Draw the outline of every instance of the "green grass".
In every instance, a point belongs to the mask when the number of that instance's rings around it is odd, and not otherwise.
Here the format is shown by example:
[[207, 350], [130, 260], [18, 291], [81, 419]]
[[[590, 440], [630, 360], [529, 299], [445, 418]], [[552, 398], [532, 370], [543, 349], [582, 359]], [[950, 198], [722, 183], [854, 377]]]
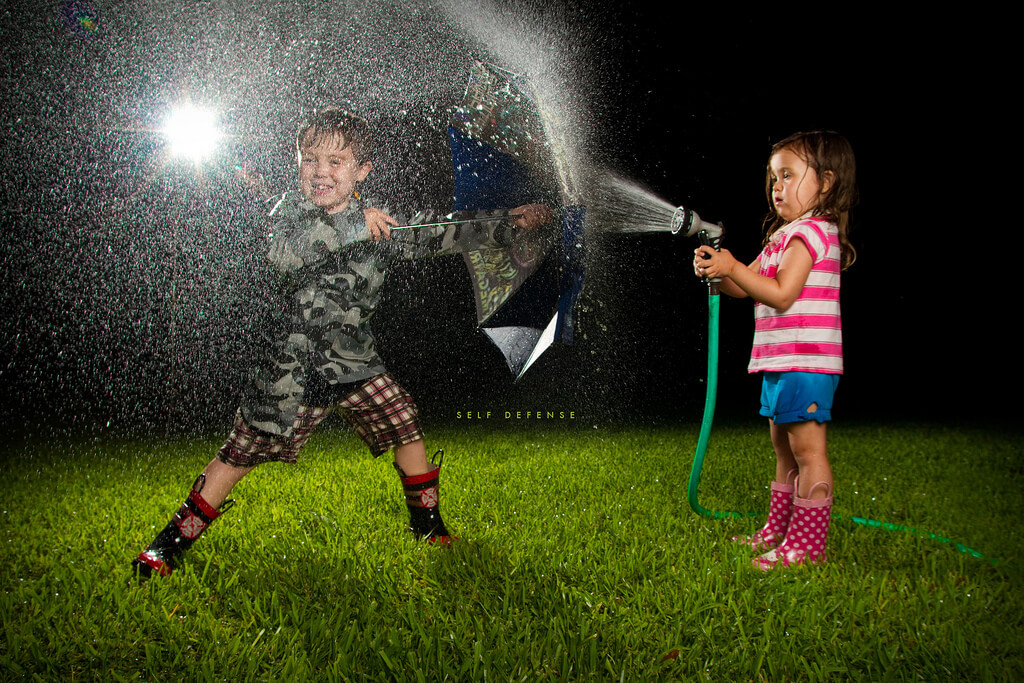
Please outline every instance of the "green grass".
[[[834, 425], [830, 443], [838, 490], [828, 566], [761, 574], [729, 537], [756, 527], [755, 518], [712, 520], [691, 513], [685, 495], [697, 425], [655, 428], [529, 427], [496, 430], [480, 425], [429, 430], [429, 445], [447, 449], [441, 498], [447, 521], [462, 539], [450, 550], [420, 545], [402, 531], [406, 516], [396, 477], [386, 460], [373, 461], [352, 434], [330, 428], [315, 435], [297, 466], [260, 467], [234, 491], [238, 501], [194, 547], [184, 568], [169, 578], [127, 588], [128, 562], [170, 518], [196, 474], [219, 446], [219, 438], [23, 444], [7, 450], [0, 492], [1, 674], [4, 680], [455, 680], [927, 680], [1019, 680], [1024, 674], [1021, 552], [1024, 473], [1017, 434], [917, 426]], [[711, 510], [762, 511], [773, 462], [765, 428], [753, 423], [715, 427], [700, 488], [700, 503]], [[855, 524], [856, 515], [936, 534], [951, 541]], [[982, 560], [957, 550], [956, 541], [986, 556]]]

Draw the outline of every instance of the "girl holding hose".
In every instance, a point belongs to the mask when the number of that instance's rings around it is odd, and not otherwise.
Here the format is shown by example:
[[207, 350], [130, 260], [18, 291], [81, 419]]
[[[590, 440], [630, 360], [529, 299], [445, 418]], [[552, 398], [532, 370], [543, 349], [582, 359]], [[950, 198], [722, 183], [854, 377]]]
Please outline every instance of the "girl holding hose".
[[760, 255], [748, 265], [738, 262], [729, 251], [702, 246], [695, 251], [694, 268], [699, 277], [722, 278], [720, 291], [731, 296], [754, 299], [755, 330], [748, 372], [763, 374], [760, 414], [768, 418], [776, 465], [768, 518], [763, 528], [751, 536], [733, 539], [756, 551], [754, 565], [762, 569], [825, 562], [833, 493], [833, 477], [827, 453], [826, 425], [830, 421], [834, 393], [843, 370], [840, 306], [840, 274], [856, 257], [848, 238], [849, 212], [856, 199], [855, 162], [851, 146], [843, 136], [830, 131], [793, 134], [772, 147], [767, 170], [766, 195], [772, 210], [766, 221], [766, 234]]

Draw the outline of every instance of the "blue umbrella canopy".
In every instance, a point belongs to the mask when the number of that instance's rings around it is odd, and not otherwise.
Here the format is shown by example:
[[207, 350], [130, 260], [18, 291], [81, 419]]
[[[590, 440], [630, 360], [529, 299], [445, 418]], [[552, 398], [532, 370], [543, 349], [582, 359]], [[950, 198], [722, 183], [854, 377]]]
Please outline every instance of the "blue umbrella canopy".
[[573, 343], [573, 311], [584, 280], [584, 208], [580, 205], [565, 155], [551, 129], [557, 124], [535, 96], [528, 78], [477, 62], [472, 68], [464, 101], [456, 110], [449, 131], [454, 171], [454, 211], [506, 209], [529, 203], [545, 203], [558, 211], [560, 230], [519, 233], [510, 249], [469, 252], [465, 257], [473, 285], [478, 323], [504, 356], [514, 377], [518, 380], [553, 342]]

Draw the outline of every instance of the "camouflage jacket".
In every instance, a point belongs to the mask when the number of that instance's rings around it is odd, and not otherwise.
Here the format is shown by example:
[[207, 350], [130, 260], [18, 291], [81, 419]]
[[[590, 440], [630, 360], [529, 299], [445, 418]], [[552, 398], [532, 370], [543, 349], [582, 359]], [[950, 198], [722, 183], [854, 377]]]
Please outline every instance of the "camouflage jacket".
[[[295, 192], [280, 197], [269, 215], [267, 261], [269, 276], [264, 352], [252, 368], [243, 393], [241, 411], [248, 422], [261, 431], [288, 436], [300, 404], [318, 401], [309, 391], [365, 380], [386, 371], [376, 349], [370, 323], [380, 300], [387, 266], [395, 261], [509, 246], [516, 230], [500, 215], [486, 211], [458, 214], [456, 218], [496, 216], [491, 222], [393, 232], [390, 240], [371, 242], [363, 213], [364, 204], [354, 198], [346, 210], [330, 216]], [[435, 219], [433, 212], [421, 212], [405, 224], [429, 223]]]

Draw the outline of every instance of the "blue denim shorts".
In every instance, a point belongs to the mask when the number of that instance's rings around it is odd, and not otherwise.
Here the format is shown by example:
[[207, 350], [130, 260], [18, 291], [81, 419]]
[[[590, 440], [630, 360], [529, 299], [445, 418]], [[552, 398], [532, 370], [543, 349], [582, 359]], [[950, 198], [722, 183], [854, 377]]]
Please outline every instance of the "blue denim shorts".
[[[771, 418], [775, 424], [781, 424], [812, 421], [825, 422], [830, 421], [834, 395], [841, 375], [810, 372], [765, 372], [762, 383], [760, 415]], [[815, 405], [815, 411], [808, 410]]]

